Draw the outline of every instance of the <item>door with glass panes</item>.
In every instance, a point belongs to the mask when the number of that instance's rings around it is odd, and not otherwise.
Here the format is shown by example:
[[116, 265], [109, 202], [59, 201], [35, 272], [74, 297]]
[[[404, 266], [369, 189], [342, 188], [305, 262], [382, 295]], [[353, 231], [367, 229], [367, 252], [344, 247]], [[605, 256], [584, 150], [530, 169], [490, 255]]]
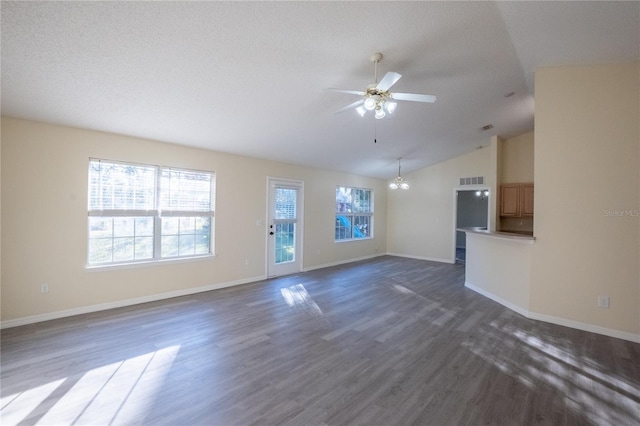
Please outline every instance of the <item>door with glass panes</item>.
[[300, 272], [302, 265], [302, 215], [303, 183], [299, 181], [277, 179], [269, 178], [269, 194], [267, 231], [268, 235], [268, 268], [267, 272], [268, 276], [279, 276]]

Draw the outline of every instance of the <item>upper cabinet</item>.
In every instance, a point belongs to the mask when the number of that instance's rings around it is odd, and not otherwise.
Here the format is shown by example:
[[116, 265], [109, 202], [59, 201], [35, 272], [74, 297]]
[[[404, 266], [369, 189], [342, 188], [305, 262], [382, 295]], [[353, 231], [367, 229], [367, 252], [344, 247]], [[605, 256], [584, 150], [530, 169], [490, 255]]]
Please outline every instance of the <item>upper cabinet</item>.
[[500, 216], [507, 217], [514, 217], [533, 216], [534, 208], [534, 183], [514, 183], [512, 184], [505, 184], [501, 185], [500, 198]]
[[520, 216], [520, 198], [519, 194], [520, 190], [520, 184], [504, 184], [501, 187], [500, 199], [501, 201], [500, 216]]

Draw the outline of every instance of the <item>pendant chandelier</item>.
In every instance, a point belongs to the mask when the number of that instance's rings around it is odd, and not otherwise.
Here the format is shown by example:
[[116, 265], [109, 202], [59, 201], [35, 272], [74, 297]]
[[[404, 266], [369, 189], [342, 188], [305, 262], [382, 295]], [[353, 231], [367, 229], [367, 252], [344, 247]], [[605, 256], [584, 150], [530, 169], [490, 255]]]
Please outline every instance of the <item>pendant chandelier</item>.
[[393, 190], [399, 189], [403, 189], [404, 190], [409, 189], [409, 185], [407, 181], [401, 176], [401, 158], [402, 157], [398, 158], [398, 176], [389, 184], [389, 188]]

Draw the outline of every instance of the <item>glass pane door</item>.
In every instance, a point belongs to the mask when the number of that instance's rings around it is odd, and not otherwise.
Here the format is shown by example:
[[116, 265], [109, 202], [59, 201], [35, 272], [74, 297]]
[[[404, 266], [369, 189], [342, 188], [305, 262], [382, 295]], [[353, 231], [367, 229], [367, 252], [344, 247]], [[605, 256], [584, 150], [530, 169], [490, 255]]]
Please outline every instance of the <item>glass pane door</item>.
[[275, 248], [275, 264], [295, 261], [295, 256], [296, 242], [295, 233], [297, 214], [297, 188], [285, 188], [276, 186], [274, 189], [275, 203], [275, 215], [274, 219], [275, 227], [275, 236], [274, 240]]
[[301, 271], [301, 266], [299, 249], [300, 233], [300, 203], [302, 188], [302, 182], [270, 179], [269, 188], [269, 226], [268, 257], [269, 261], [268, 270], [268, 276], [284, 275]]

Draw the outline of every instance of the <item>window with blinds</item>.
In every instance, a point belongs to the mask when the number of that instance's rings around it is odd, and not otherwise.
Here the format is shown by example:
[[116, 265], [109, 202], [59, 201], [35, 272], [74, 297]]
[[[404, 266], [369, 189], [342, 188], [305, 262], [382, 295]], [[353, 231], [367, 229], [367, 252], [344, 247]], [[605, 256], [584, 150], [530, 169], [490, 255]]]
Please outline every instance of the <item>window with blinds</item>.
[[373, 238], [373, 191], [368, 189], [345, 187], [338, 186], [336, 189], [336, 209], [335, 232], [335, 241], [342, 241]]
[[92, 266], [137, 262], [208, 255], [212, 253], [215, 188], [215, 173], [91, 159], [89, 163], [88, 208], [88, 264]]

